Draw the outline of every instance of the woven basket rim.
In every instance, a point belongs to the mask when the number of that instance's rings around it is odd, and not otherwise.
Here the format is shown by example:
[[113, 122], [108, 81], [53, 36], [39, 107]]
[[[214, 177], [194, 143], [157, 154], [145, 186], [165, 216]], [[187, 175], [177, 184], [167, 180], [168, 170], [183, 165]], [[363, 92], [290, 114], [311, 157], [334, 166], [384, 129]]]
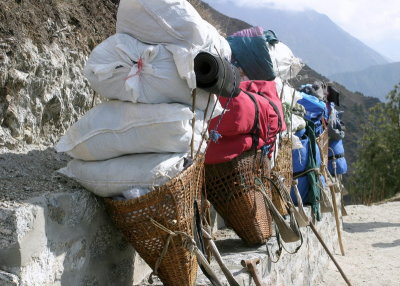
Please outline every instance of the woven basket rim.
[[197, 167], [198, 164], [203, 164], [204, 160], [204, 156], [205, 155], [201, 154], [194, 159], [192, 164], [174, 177], [162, 185], [158, 186], [154, 186], [152, 191], [146, 194], [139, 197], [133, 199], [121, 200], [114, 200], [111, 198], [104, 198], [104, 200], [108, 203], [115, 204], [113, 205], [127, 206], [135, 203], [144, 202], [151, 200], [155, 197], [159, 196], [161, 192], [162, 192], [167, 188], [172, 187], [175, 183], [177, 181], [180, 179], [193, 169]]

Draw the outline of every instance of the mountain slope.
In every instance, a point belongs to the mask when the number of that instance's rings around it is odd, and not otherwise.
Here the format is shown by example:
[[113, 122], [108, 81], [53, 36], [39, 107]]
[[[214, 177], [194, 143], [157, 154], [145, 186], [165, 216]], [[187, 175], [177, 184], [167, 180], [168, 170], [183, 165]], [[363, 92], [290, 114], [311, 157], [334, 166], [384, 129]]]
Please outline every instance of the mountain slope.
[[357, 91], [362, 93], [365, 95], [379, 98], [380, 100], [384, 101], [386, 96], [400, 80], [400, 62], [387, 64], [370, 67], [362, 71], [336, 74], [329, 76], [329, 78], [345, 86], [349, 89], [353, 91]]
[[327, 16], [312, 10], [300, 11], [289, 11], [273, 9], [266, 7], [261, 8], [239, 7], [231, 3], [227, 4], [215, 3], [210, 1], [209, 4], [214, 8], [231, 17], [239, 18], [253, 25], [258, 25], [271, 30], [275, 31], [279, 39], [290, 46], [295, 54], [301, 58], [312, 68], [324, 75], [362, 70], [370, 66], [389, 63], [384, 57], [349, 34], [334, 23]]

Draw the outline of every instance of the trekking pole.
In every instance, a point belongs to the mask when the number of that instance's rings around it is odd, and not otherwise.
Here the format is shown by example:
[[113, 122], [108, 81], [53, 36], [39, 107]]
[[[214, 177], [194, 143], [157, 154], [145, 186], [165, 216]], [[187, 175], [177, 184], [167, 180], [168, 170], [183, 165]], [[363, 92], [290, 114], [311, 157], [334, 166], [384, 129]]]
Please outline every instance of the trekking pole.
[[316, 229], [314, 224], [310, 221], [309, 224], [309, 226], [314, 233], [321, 244], [329, 256], [332, 260], [342, 276], [348, 286], [352, 286], [350, 282], [341, 268], [338, 263], [335, 259], [331, 252], [329, 250], [322, 238]]
[[337, 233], [339, 242], [339, 244], [342, 256], [345, 256], [344, 248], [343, 243], [341, 230], [340, 225], [338, 209], [336, 198], [336, 195], [334, 189], [331, 187], [329, 188], [331, 193], [333, 206], [334, 213], [336, 224]]

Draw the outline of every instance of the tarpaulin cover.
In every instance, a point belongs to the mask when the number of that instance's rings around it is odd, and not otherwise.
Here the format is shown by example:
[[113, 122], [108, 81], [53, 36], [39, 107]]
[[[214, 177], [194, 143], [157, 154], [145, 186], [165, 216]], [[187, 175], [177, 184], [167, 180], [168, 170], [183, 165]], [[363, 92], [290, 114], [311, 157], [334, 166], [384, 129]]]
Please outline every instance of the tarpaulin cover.
[[249, 79], [256, 80], [266, 80], [270, 81], [275, 79], [275, 74], [273, 68], [273, 64], [269, 53], [268, 44], [264, 35], [263, 34], [259, 36], [246, 37], [238, 36], [229, 36], [227, 39], [232, 51], [232, 55], [236, 63], [246, 74]]

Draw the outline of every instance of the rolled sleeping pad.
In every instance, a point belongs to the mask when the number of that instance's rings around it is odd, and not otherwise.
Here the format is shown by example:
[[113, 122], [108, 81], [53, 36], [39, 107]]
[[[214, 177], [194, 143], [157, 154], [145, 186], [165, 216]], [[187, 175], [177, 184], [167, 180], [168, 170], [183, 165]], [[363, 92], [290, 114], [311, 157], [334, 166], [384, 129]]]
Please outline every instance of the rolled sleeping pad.
[[240, 83], [240, 73], [238, 69], [228, 61], [219, 57], [217, 57], [209, 53], [201, 52], [194, 58], [194, 69], [196, 76], [197, 87], [214, 94], [224, 97], [235, 97], [239, 95], [240, 91], [239, 87]]

